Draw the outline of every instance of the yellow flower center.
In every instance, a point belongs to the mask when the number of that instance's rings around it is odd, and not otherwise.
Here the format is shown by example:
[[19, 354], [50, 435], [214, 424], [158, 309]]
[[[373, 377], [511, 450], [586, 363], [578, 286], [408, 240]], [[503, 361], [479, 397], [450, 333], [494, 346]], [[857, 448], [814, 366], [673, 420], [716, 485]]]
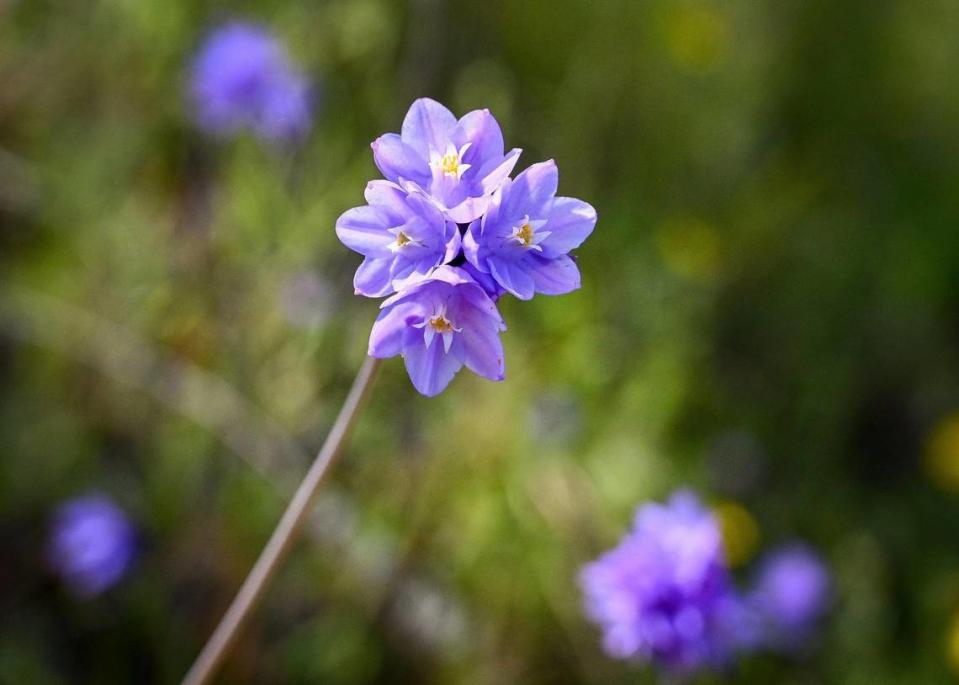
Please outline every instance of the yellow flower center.
[[449, 153], [441, 157], [440, 162], [440, 166], [443, 172], [444, 173], [450, 176], [458, 177], [460, 164], [458, 154], [454, 153]]
[[411, 239], [402, 231], [398, 233], [396, 240], [396, 244], [399, 248], [411, 242]]
[[515, 238], [519, 240], [523, 245], [527, 247], [531, 245], [534, 237], [534, 231], [529, 222], [525, 223], [516, 231]]
[[429, 319], [429, 324], [437, 333], [450, 333], [454, 331], [452, 324], [442, 315], [437, 315]]

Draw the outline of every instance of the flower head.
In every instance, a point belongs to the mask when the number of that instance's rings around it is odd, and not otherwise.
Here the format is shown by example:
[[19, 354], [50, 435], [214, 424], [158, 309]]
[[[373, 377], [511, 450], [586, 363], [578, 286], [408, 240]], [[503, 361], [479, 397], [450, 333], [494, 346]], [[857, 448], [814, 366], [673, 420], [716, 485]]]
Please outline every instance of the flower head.
[[442, 266], [435, 270], [429, 279], [420, 282], [386, 300], [371, 332], [369, 347], [370, 356], [382, 358], [402, 355], [411, 380], [418, 391], [428, 397], [442, 392], [463, 365], [478, 374], [492, 380], [502, 380], [504, 376], [503, 348], [498, 333], [506, 329], [495, 304], [478, 284], [462, 270], [456, 267]]
[[467, 223], [482, 215], [491, 195], [512, 170], [520, 154], [519, 148], [504, 154], [504, 141], [499, 125], [488, 110], [474, 110], [457, 120], [447, 108], [434, 100], [423, 98], [415, 101], [404, 119], [400, 134], [388, 133], [376, 139], [372, 144], [375, 163], [386, 178], [404, 186], [412, 185], [423, 189], [454, 223]]
[[367, 186], [365, 196], [369, 204], [349, 210], [338, 219], [336, 226], [337, 235], [344, 244], [366, 257], [355, 274], [354, 285], [357, 294], [373, 297], [388, 295], [424, 278], [435, 268], [453, 259], [460, 250], [461, 237], [456, 225], [446, 220], [440, 210], [421, 191], [408, 192], [391, 181], [372, 181]]
[[191, 94], [199, 126], [216, 135], [233, 135], [243, 128], [249, 128], [262, 138], [273, 141], [291, 141], [306, 135], [311, 123], [311, 101], [310, 89], [304, 76], [294, 69], [283, 46], [264, 29], [255, 25], [236, 22], [220, 27], [209, 36], [195, 59], [192, 70]]
[[721, 538], [717, 522], [690, 492], [678, 492], [664, 505], [654, 503], [643, 505], [637, 511], [633, 530], [615, 548], [584, 568], [579, 579], [585, 595], [588, 615], [603, 628], [603, 648], [613, 657], [655, 663], [678, 670], [690, 670], [703, 666], [720, 666], [731, 658], [740, 641], [742, 609], [723, 559]]
[[829, 604], [831, 591], [830, 573], [819, 556], [809, 546], [799, 543], [793, 543], [781, 547], [771, 552], [761, 565], [754, 589], [750, 597], [750, 604], [763, 628], [764, 642], [771, 648], [789, 651], [803, 646], [810, 639], [818, 621], [825, 614]]
[[131, 565], [135, 554], [136, 540], [135, 530], [122, 510], [107, 497], [100, 495], [89, 495], [68, 501], [61, 506], [54, 515], [48, 549], [48, 556], [51, 566], [78, 596], [95, 596], [119, 581]]
[[494, 304], [507, 292], [528, 300], [536, 292], [559, 295], [579, 287], [579, 270], [568, 252], [580, 245], [593, 229], [597, 215], [590, 205], [571, 198], [555, 197], [559, 175], [553, 161], [535, 165], [510, 182], [509, 176], [521, 151], [515, 148], [505, 155], [501, 128], [488, 110], [474, 110], [457, 120], [447, 108], [426, 97], [413, 102], [398, 133], [384, 134], [372, 143], [375, 164], [388, 180], [370, 182], [366, 191], [367, 205], [346, 211], [335, 224], [339, 240], [365, 257], [354, 277], [355, 293], [371, 297], [394, 295], [385, 302], [371, 334], [369, 354], [376, 357], [403, 356], [415, 388], [430, 397], [442, 391], [463, 365], [492, 380], [503, 380], [503, 353], [498, 333], [506, 328]]
[[593, 230], [597, 217], [592, 206], [575, 198], [555, 197], [558, 184], [558, 169], [553, 161], [532, 165], [513, 180], [506, 180], [493, 195], [485, 215], [471, 224], [464, 240], [464, 251], [468, 260], [477, 270], [489, 274], [504, 289], [520, 299], [530, 299], [536, 292], [550, 295], [565, 294], [580, 287], [580, 275], [576, 264], [568, 253], [581, 245]]

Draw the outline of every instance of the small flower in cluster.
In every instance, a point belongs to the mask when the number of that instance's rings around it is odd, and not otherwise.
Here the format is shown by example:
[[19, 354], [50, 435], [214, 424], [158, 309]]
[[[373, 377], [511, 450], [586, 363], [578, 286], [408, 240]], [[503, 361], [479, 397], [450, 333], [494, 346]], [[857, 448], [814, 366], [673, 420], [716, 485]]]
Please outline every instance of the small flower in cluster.
[[536, 293], [554, 295], [568, 293], [580, 287], [580, 274], [570, 251], [580, 246], [592, 231], [598, 217], [589, 203], [557, 196], [558, 172], [554, 161], [533, 165], [514, 179], [509, 178], [521, 152], [518, 148], [505, 153], [503, 134], [489, 110], [475, 110], [458, 119], [440, 103], [425, 98], [414, 101], [404, 120], [399, 134], [387, 133], [372, 143], [375, 164], [387, 180], [370, 181], [365, 192], [366, 205], [346, 211], [335, 224], [339, 240], [365, 258], [353, 278], [356, 294], [371, 297], [391, 296], [385, 303], [370, 338], [369, 355], [382, 358], [402, 355], [415, 389], [430, 397], [442, 392], [462, 366], [492, 380], [503, 380], [505, 367], [499, 333], [506, 329], [495, 304], [506, 293], [528, 300]]
[[504, 376], [503, 350], [499, 335], [505, 326], [495, 305], [478, 284], [462, 271], [453, 267], [443, 266], [433, 272], [430, 277], [386, 300], [371, 332], [369, 355], [382, 358], [402, 355], [414, 387], [424, 395], [433, 396], [441, 392], [464, 364], [475, 373], [493, 380], [502, 380]]
[[342, 215], [336, 225], [337, 235], [344, 244], [365, 257], [354, 277], [355, 293], [369, 297], [380, 297], [402, 290], [405, 286], [423, 279], [439, 266], [452, 260], [461, 249], [461, 238], [456, 224], [446, 220], [442, 212], [432, 203], [427, 195], [417, 190], [408, 193], [403, 188], [389, 181], [371, 181], [367, 186], [365, 195], [368, 205], [351, 209]]
[[488, 273], [499, 286], [519, 299], [528, 300], [536, 293], [551, 295], [564, 294], [580, 288], [580, 275], [576, 263], [569, 255], [570, 251], [580, 246], [592, 231], [596, 220], [595, 210], [587, 203], [573, 198], [555, 197], [558, 184], [558, 170], [553, 160], [533, 165], [512, 180], [505, 181], [493, 195], [485, 215], [471, 223], [464, 239], [464, 248], [467, 259], [479, 272]]
[[763, 646], [776, 650], [789, 652], [799, 650], [806, 646], [814, 634], [818, 624], [828, 610], [831, 596], [831, 578], [826, 565], [814, 550], [802, 543], [792, 543], [773, 550], [761, 564], [749, 601], [761, 628]]
[[126, 515], [113, 501], [103, 495], [88, 495], [67, 501], [58, 508], [54, 515], [47, 553], [51, 567], [75, 594], [82, 597], [91, 597], [101, 593], [117, 583], [132, 565], [136, 550], [136, 532]]
[[198, 124], [212, 134], [223, 136], [233, 135], [244, 129], [252, 130], [259, 137], [272, 142], [291, 142], [304, 137], [311, 127], [311, 90], [305, 76], [294, 68], [283, 46], [264, 28], [251, 24], [236, 22], [217, 28], [205, 41], [193, 63], [191, 85], [191, 95]]
[[703, 667], [722, 667], [730, 661], [746, 636], [746, 615], [725, 563], [719, 524], [693, 494], [684, 491], [674, 494], [667, 504], [649, 503], [638, 508], [633, 528], [615, 548], [584, 568], [579, 579], [585, 596], [587, 614], [603, 629], [603, 648], [612, 657], [659, 665], [675, 671], [690, 671]]

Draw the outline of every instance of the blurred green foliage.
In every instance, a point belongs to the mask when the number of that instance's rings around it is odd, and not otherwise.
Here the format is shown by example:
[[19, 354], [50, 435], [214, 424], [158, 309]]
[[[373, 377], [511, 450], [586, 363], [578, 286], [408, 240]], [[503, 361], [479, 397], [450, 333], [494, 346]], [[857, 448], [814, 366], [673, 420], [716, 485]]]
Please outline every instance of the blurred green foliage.
[[[310, 530], [227, 665], [223, 682], [654, 683], [655, 674], [608, 660], [580, 610], [576, 569], [619, 538], [636, 504], [688, 483], [740, 523], [734, 558], [745, 578], [757, 549], [798, 535], [824, 551], [838, 579], [838, 601], [816, 649], [798, 659], [750, 658], [728, 677], [742, 683], [940, 683], [959, 671], [959, 423], [959, 88], [959, 4], [884, 0], [628, 0], [224, 2], [175, 0], [0, 1], [0, 439], [0, 682], [173, 682], [184, 672], [251, 564], [330, 423], [363, 356], [377, 303], [351, 296], [356, 256], [337, 243], [332, 227], [339, 213], [362, 202], [363, 183], [376, 175], [367, 143], [398, 125], [414, 97], [432, 95], [458, 112], [489, 106], [527, 164], [553, 156], [561, 169], [560, 193], [588, 199], [599, 211], [598, 229], [579, 253], [584, 288], [568, 297], [503, 302], [508, 380], [496, 385], [464, 373], [436, 400], [416, 396], [398, 359], [385, 364], [370, 406], [320, 502]], [[321, 102], [310, 140], [293, 153], [270, 149], [249, 138], [216, 143], [194, 130], [184, 95], [190, 59], [208, 29], [233, 16], [265, 23], [321, 85]], [[49, 513], [59, 500], [89, 490], [105, 490], [124, 506], [144, 532], [141, 560], [123, 584], [95, 600], [76, 601], [52, 579], [42, 557]]]

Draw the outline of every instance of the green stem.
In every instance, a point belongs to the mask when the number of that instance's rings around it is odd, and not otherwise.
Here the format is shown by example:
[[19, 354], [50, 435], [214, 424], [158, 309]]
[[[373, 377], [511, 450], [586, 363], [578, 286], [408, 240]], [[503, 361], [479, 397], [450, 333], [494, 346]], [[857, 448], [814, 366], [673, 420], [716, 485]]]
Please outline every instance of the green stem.
[[380, 360], [368, 356], [360, 369], [335, 423], [315, 460], [294, 495], [273, 533], [225, 614], [182, 682], [182, 685], [203, 685], [209, 682], [236, 641], [262, 596], [268, 584], [287, 555], [311, 508], [321, 484], [333, 462], [339, 454], [369, 394]]

